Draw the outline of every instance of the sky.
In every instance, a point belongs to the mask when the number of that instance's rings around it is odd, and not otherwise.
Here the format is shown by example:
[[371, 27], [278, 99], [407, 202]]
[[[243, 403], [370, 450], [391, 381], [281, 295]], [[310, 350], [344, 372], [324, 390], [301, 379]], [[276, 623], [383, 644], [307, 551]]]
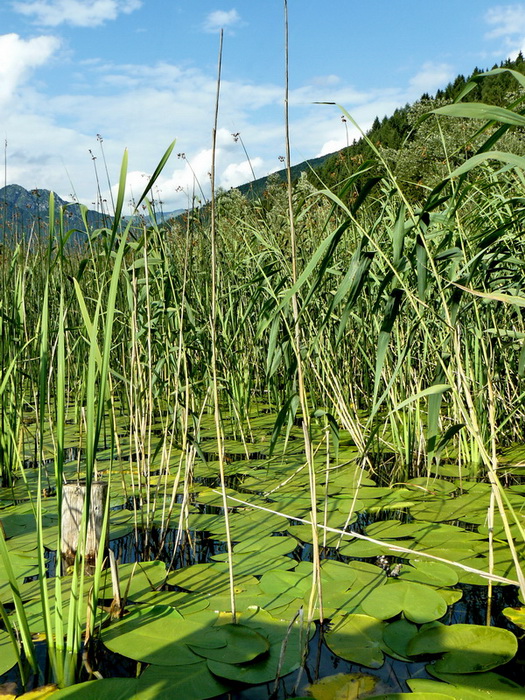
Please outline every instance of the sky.
[[[175, 149], [152, 193], [165, 212], [189, 206], [193, 193], [210, 195], [211, 150], [220, 31], [224, 30], [216, 163], [216, 185], [228, 189], [266, 174], [282, 168], [285, 151], [284, 110], [284, 2], [280, 0], [0, 0], [0, 141], [4, 149], [0, 187], [7, 183], [53, 190], [64, 199], [79, 201], [94, 209], [98, 186], [108, 206], [115, 194], [123, 155], [128, 148], [129, 160], [126, 206], [138, 199], [166, 149], [176, 139]], [[289, 0], [289, 99], [292, 164], [343, 148], [360, 134], [349, 122], [343, 123], [339, 106], [315, 103], [334, 102], [344, 107], [366, 132], [376, 116], [390, 115], [395, 109], [446, 86], [458, 73], [469, 75], [474, 68], [489, 68], [525, 48], [525, 2], [503, 4], [488, 0]]]

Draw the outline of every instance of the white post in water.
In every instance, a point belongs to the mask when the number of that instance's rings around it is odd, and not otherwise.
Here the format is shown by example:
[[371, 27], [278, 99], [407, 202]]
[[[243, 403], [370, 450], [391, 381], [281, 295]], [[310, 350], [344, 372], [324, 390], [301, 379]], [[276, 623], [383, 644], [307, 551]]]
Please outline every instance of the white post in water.
[[[74, 564], [75, 556], [77, 551], [83, 514], [85, 507], [86, 485], [82, 482], [63, 484], [62, 499], [62, 524], [61, 553], [63, 566], [65, 570]], [[93, 482], [91, 486], [87, 532], [85, 547], [85, 572], [91, 575], [94, 571], [101, 538], [104, 515], [107, 496], [107, 483], [99, 482]], [[105, 548], [108, 544], [109, 531], [106, 535]]]

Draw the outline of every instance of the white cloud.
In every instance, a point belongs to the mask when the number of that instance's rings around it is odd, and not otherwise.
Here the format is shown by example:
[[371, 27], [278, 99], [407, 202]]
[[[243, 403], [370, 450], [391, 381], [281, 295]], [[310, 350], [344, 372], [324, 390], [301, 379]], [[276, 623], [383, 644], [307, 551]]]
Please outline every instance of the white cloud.
[[[0, 89], [11, 95], [16, 88], [16, 98], [4, 110], [0, 99], [0, 123], [8, 141], [8, 180], [29, 188], [38, 186], [54, 190], [66, 200], [74, 191], [79, 200], [91, 207], [96, 198], [95, 164], [107, 199], [111, 200], [96, 134], [102, 134], [104, 151], [113, 187], [117, 181], [124, 147], [129, 150], [129, 171], [126, 203], [139, 197], [168, 145], [177, 138], [175, 150], [154, 190], [154, 197], [162, 199], [164, 211], [187, 207], [193, 193], [201, 199], [210, 195], [211, 133], [216, 87], [216, 75], [183, 64], [177, 65], [166, 61], [153, 64], [116, 64], [100, 59], [84, 60], [76, 76], [63, 82], [62, 94], [49, 98], [38, 83], [26, 81], [27, 76], [51, 56], [57, 45], [53, 37], [25, 42], [15, 35], [0, 39]], [[292, 138], [292, 162], [296, 163], [344, 147], [348, 139], [350, 143], [360, 135], [350, 121], [342, 124], [340, 111], [336, 106], [311, 104], [316, 101], [332, 101], [345, 106], [365, 132], [376, 116], [382, 117], [432, 87], [429, 83], [438, 73], [445, 82], [449, 77], [445, 66], [428, 64], [404, 87], [358, 91], [351, 84], [328, 77], [295, 87], [290, 94], [290, 127]], [[216, 159], [216, 185], [229, 189], [252, 179], [250, 166], [241, 144], [234, 141], [232, 133], [240, 132], [257, 178], [283, 167], [278, 157], [284, 155], [283, 88], [278, 84], [229, 79], [222, 84]], [[178, 152], [185, 152], [186, 158], [177, 158]], [[91, 161], [90, 148], [98, 159]]]
[[211, 12], [206, 18], [203, 25], [204, 31], [211, 33], [217, 32], [221, 29], [230, 30], [234, 27], [241, 25], [241, 18], [236, 9], [231, 9], [233, 10], [225, 11], [219, 10]]
[[[485, 15], [485, 22], [494, 28], [485, 34], [485, 38], [490, 39], [500, 39], [503, 43], [503, 48], [507, 53], [508, 57], [515, 58], [519, 52], [525, 52], [525, 6], [521, 4], [513, 4], [515, 5], [496, 6], [487, 11]], [[496, 54], [501, 55], [501, 48]]]
[[491, 31], [486, 34], [486, 38], [492, 38], [514, 36], [518, 34], [525, 34], [525, 6], [516, 4], [515, 5], [497, 6], [489, 9], [485, 15], [485, 21], [494, 27]]
[[0, 105], [9, 100], [34, 69], [46, 63], [60, 45], [59, 39], [52, 36], [41, 36], [28, 40], [22, 39], [19, 35], [12, 33], [10, 34], [0, 35]]
[[120, 13], [128, 14], [142, 7], [142, 0], [15, 0], [12, 4], [14, 10], [33, 19], [37, 24], [54, 27], [64, 24], [81, 27], [94, 27], [102, 25], [104, 22], [116, 19]]
[[256, 177], [267, 173], [264, 169], [264, 163], [263, 159], [259, 157], [255, 157], [252, 161], [245, 160], [238, 163], [230, 163], [223, 171], [220, 177], [220, 186], [227, 189], [241, 185], [253, 179], [252, 168], [255, 173]]
[[316, 76], [312, 78], [312, 84], [319, 87], [332, 86], [337, 85], [341, 82], [341, 78], [334, 74]]
[[437, 89], [445, 87], [455, 76], [452, 66], [445, 63], [441, 63], [425, 62], [417, 74], [410, 79], [411, 99], [416, 99], [420, 97], [422, 93], [434, 93]]

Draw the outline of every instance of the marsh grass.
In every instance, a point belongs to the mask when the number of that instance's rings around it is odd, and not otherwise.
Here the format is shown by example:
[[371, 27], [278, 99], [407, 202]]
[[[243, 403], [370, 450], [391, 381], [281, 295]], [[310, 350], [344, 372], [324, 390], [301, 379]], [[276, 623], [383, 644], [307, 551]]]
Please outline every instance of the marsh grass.
[[[53, 678], [60, 686], [76, 682], [82, 642], [96, 635], [103, 618], [96, 606], [104, 557], [100, 550], [87, 616], [79, 605], [85, 578], [82, 547], [73, 571], [68, 620], [52, 613], [45, 580], [43, 508], [60, 513], [61, 485], [68, 478], [108, 478], [132, 505], [137, 558], [166, 557], [173, 564], [185, 530], [191, 542], [190, 508], [197, 500], [193, 467], [217, 455], [219, 471], [211, 472], [211, 485], [219, 489], [225, 515], [237, 507], [227, 498], [230, 485], [242, 488], [243, 478], [226, 459], [228, 438], [240, 440], [246, 461], [259, 452], [258, 405], [275, 417], [270, 435], [265, 435], [266, 474], [271, 479], [272, 459], [282, 459], [295, 439], [302, 444], [301, 460], [294, 475], [308, 473], [309, 518], [296, 517], [311, 525], [315, 568], [309, 618], [323, 604], [319, 570], [322, 547], [327, 543], [331, 474], [341, 449], [355, 450], [356, 487], [343, 530], [335, 528], [339, 546], [356, 512], [361, 484], [370, 472], [381, 485], [391, 486], [424, 476], [430, 489], [435, 475], [455, 473], [491, 483], [491, 518], [497, 512], [514, 562], [515, 580], [525, 595], [521, 556], [524, 540], [523, 521], [508, 494], [500, 460], [503, 449], [524, 441], [525, 362], [523, 209], [524, 159], [493, 149], [508, 127], [524, 127], [525, 119], [518, 111], [452, 104], [428, 118], [490, 120], [485, 140], [478, 152], [414, 204], [375, 146], [371, 145], [386, 174], [378, 179], [366, 162], [334, 191], [302, 181], [275, 192], [270, 202], [240, 200], [234, 191], [212, 199], [211, 210], [188, 212], [185, 222], [137, 227], [122, 220], [127, 158], [123, 161], [113, 227], [91, 232], [85, 251], [67, 253], [68, 230], [50, 228], [48, 245], [32, 250], [19, 243], [1, 262], [0, 478], [5, 489], [26, 480], [34, 508], [42, 602]], [[14, 617], [1, 608], [3, 623], [17, 647], [23, 683], [39, 668], [5, 537], [0, 534], [0, 550], [12, 592]], [[74, 428], [80, 457], [74, 475], [63, 458]], [[235, 620], [235, 569], [226, 517], [231, 605]], [[146, 199], [174, 147], [172, 143], [136, 206]], [[55, 493], [44, 503], [49, 458], [53, 459]], [[174, 551], [163, 552], [169, 529], [178, 527]], [[30, 458], [39, 470], [36, 490], [24, 462]], [[57, 574], [55, 596], [61, 602], [63, 578]], [[154, 547], [151, 537], [156, 528], [161, 533]], [[273, 494], [283, 485], [277, 482], [266, 491]]]

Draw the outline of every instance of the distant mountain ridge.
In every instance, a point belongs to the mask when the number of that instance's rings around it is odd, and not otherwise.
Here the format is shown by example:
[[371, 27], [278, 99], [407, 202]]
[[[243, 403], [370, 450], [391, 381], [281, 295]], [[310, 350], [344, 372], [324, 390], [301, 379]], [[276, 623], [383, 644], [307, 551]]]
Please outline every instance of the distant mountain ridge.
[[[51, 191], [46, 189], [36, 188], [29, 191], [16, 183], [0, 188], [0, 240], [16, 240], [43, 237], [47, 236], [49, 229], [49, 206]], [[71, 241], [75, 242], [85, 241], [89, 232], [98, 228], [109, 227], [113, 226], [113, 217], [95, 210], [85, 209], [77, 202], [68, 202], [53, 192], [55, 211], [55, 226], [58, 230], [60, 223], [60, 210], [63, 206], [64, 228], [66, 232], [73, 230]], [[185, 210], [181, 209], [173, 212], [156, 213], [156, 219], [160, 222], [179, 215]]]
[[[12, 240], [35, 238], [47, 235], [49, 228], [49, 205], [51, 190], [36, 188], [29, 191], [17, 184], [11, 184], [0, 189], [0, 240], [4, 238]], [[58, 226], [60, 221], [60, 208], [63, 207], [64, 227], [66, 231], [75, 230], [71, 240], [85, 240], [87, 233], [79, 202], [68, 202], [53, 192], [55, 208], [55, 225]], [[86, 210], [85, 219], [90, 229], [111, 225], [112, 221], [109, 216], [93, 210]]]

